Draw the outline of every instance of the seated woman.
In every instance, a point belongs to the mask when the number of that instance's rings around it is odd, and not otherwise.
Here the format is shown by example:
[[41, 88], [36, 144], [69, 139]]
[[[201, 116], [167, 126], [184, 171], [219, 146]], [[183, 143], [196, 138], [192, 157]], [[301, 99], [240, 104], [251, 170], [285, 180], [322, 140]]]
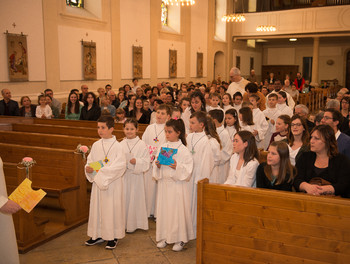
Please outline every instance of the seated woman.
[[284, 142], [280, 141], [276, 141], [271, 143], [268, 150], [267, 161], [260, 164], [257, 169], [256, 175], [257, 187], [260, 188], [273, 189], [277, 190], [292, 191], [293, 182], [293, 178], [295, 174], [295, 168], [291, 164], [289, 157], [289, 152], [288, 145]]
[[149, 124], [150, 122], [150, 115], [147, 111], [143, 109], [144, 105], [144, 101], [140, 98], [137, 98], [135, 101], [133, 109], [130, 113], [130, 116], [136, 119], [138, 123], [145, 124]]
[[65, 119], [74, 120], [79, 120], [80, 118], [81, 111], [82, 107], [79, 102], [77, 94], [73, 91], [71, 91], [69, 95], [67, 104], [65, 110]]
[[35, 117], [36, 109], [36, 105], [31, 104], [31, 101], [29, 97], [27, 96], [22, 96], [20, 102], [22, 106], [20, 109], [20, 116], [29, 117]]
[[136, 96], [135, 94], [131, 94], [127, 96], [129, 97], [128, 98], [126, 106], [123, 108], [126, 114], [126, 117], [133, 117], [130, 114], [130, 113], [133, 109], [135, 100], [136, 100]]
[[93, 92], [89, 92], [85, 95], [84, 102], [84, 106], [81, 110], [80, 120], [84, 120], [95, 121], [101, 116], [101, 108], [98, 106], [95, 94]]
[[350, 198], [350, 179], [349, 175], [350, 167], [350, 162], [347, 157], [342, 154], [338, 153], [337, 142], [335, 138], [334, 130], [329, 125], [319, 125], [314, 128], [311, 133], [310, 146], [310, 152], [303, 153], [296, 163], [297, 173], [294, 182], [294, 186], [297, 191], [301, 191], [315, 195], [341, 195], [339, 196]]
[[224, 184], [251, 187], [256, 187], [256, 171], [259, 164], [258, 159], [258, 151], [254, 135], [248, 131], [238, 131], [234, 137], [233, 145], [234, 153], [230, 160], [230, 168], [228, 178]]
[[299, 115], [294, 115], [291, 119], [290, 131], [288, 140], [289, 142], [289, 152], [290, 160], [292, 165], [295, 166], [296, 161], [300, 158], [301, 154], [307, 151], [309, 151], [309, 134], [307, 124], [305, 119], [300, 117]]
[[287, 143], [288, 141], [288, 135], [291, 122], [291, 118], [287, 115], [282, 115], [277, 118], [275, 125], [276, 132], [272, 134], [270, 142], [270, 144], [275, 141], [283, 141]]

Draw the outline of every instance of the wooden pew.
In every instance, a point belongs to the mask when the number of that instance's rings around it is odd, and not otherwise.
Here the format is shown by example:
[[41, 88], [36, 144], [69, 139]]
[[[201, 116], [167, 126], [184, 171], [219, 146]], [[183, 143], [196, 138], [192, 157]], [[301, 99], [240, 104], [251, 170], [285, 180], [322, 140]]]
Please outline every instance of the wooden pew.
[[[93, 121], [75, 120], [55, 119], [38, 119], [36, 118], [33, 120], [34, 124], [55, 125], [64, 126], [81, 127], [96, 128], [97, 126], [97, 122]], [[115, 129], [118, 130], [123, 130], [123, 124], [121, 123], [116, 123], [115, 125]], [[143, 124], [139, 124], [139, 131], [143, 132], [146, 128], [148, 125]]]
[[197, 250], [196, 263], [306, 263], [310, 264], [331, 263], [349, 263], [350, 257], [350, 200], [346, 199], [327, 197], [319, 197], [298, 193], [271, 190], [248, 188], [214, 184], [209, 184], [207, 178], [198, 183]]
[[[47, 192], [47, 197], [44, 198], [43, 203], [47, 199], [52, 199], [57, 200], [58, 206], [62, 210], [64, 216], [62, 224], [55, 228], [51, 228], [50, 232], [44, 235], [42, 239], [38, 239], [34, 244], [31, 240], [20, 241], [20, 251], [24, 252], [30, 249], [34, 246], [54, 237], [67, 230], [86, 221], [88, 216], [87, 182], [83, 171], [84, 165], [81, 154], [76, 154], [71, 150], [58, 149], [10, 144], [0, 143], [0, 155], [5, 163], [18, 163], [23, 157], [28, 156], [32, 157], [37, 163], [32, 169], [32, 180], [34, 189], [40, 188]], [[17, 185], [11, 185], [13, 181], [9, 180], [7, 186], [10, 194]], [[7, 177], [15, 177], [13, 169], [5, 171]], [[21, 228], [15, 231], [19, 232], [18, 236], [21, 237]], [[21, 182], [22, 178], [16, 182]]]
[[97, 138], [81, 137], [76, 137], [64, 135], [60, 135], [37, 133], [24, 132], [12, 131], [0, 131], [0, 143], [16, 144], [23, 145], [43, 147], [56, 148], [65, 149], [69, 150], [74, 151], [79, 144], [90, 146], [97, 140]]
[[[96, 128], [73, 127], [65, 126], [50, 125], [34, 124], [12, 124], [12, 131], [25, 132], [37, 133], [50, 134], [54, 134], [71, 136], [86, 137], [95, 138], [99, 138]], [[114, 134], [120, 142], [124, 137], [124, 132], [119, 130], [114, 130], [113, 134]], [[138, 132], [138, 136], [142, 137], [142, 132]]]

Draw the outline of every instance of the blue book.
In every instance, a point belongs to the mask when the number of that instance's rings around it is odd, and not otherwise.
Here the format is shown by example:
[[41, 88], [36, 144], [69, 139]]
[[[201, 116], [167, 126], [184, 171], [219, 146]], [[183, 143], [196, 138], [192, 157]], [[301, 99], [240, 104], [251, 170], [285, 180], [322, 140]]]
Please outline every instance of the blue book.
[[177, 153], [178, 150], [176, 149], [164, 147], [162, 147], [160, 151], [158, 156], [158, 160], [161, 165], [169, 165], [174, 164], [173, 156]]

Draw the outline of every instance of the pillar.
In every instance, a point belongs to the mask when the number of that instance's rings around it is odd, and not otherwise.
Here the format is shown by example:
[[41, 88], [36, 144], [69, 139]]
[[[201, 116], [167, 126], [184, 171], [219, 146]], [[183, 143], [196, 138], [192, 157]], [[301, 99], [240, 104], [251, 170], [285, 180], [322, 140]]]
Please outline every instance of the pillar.
[[319, 79], [318, 74], [319, 76], [319, 47], [320, 39], [319, 37], [315, 37], [314, 39], [313, 52], [312, 69], [312, 79], [311, 81], [315, 83], [319, 83]]

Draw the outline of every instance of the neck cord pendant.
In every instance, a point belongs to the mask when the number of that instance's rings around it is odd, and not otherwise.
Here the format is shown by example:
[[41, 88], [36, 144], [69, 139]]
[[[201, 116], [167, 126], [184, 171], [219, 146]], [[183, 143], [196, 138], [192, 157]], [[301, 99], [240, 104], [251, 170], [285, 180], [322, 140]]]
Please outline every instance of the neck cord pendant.
[[155, 131], [156, 137], [152, 140], [156, 143], [160, 142], [159, 141], [158, 136], [164, 131], [164, 127], [162, 131], [161, 129], [161, 131], [158, 135], [157, 133], [156, 126], [153, 127], [155, 127]]
[[197, 143], [205, 136], [207, 135], [204, 135], [198, 139], [193, 146], [193, 138], [192, 136], [191, 142], [192, 150], [191, 151], [192, 155], [195, 154], [195, 150], [194, 149]]
[[103, 140], [102, 141], [102, 146], [105, 157], [105, 159], [103, 161], [107, 164], [109, 162], [108, 155], [109, 152], [114, 144], [115, 144], [116, 140], [114, 141], [108, 150], [106, 154], [104, 147]]

